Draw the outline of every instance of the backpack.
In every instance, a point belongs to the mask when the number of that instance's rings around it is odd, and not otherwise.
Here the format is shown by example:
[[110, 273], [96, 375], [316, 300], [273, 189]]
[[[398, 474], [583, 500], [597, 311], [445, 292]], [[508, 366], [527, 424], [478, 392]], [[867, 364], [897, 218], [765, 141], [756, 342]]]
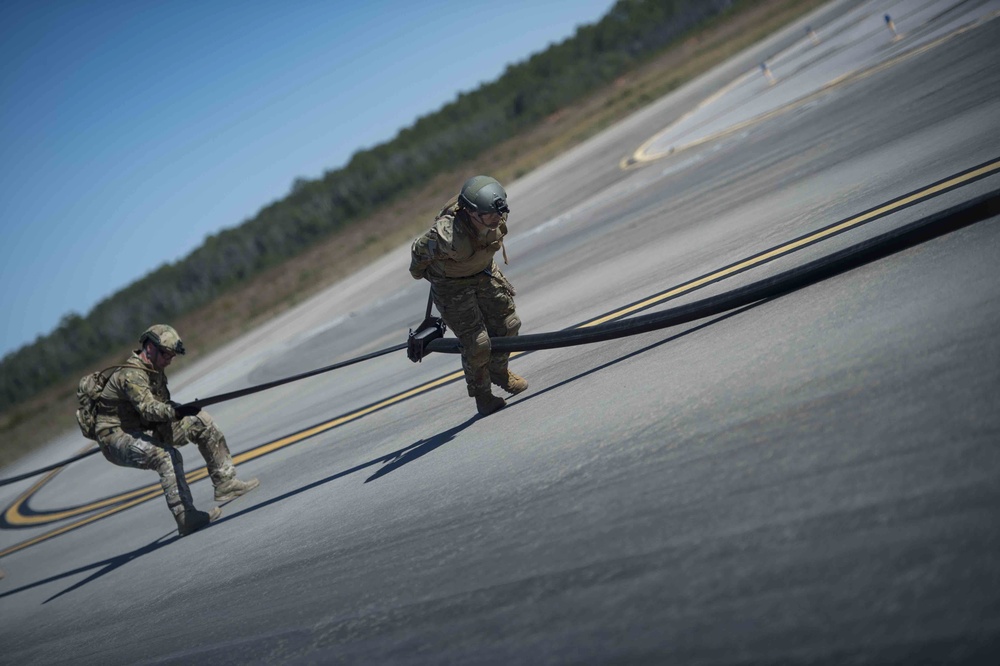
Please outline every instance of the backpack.
[[77, 396], [79, 407], [76, 412], [77, 423], [84, 437], [96, 441], [96, 419], [99, 399], [103, 390], [110, 378], [110, 374], [104, 375], [110, 370], [128, 367], [137, 367], [129, 365], [115, 365], [82, 377], [78, 385]]

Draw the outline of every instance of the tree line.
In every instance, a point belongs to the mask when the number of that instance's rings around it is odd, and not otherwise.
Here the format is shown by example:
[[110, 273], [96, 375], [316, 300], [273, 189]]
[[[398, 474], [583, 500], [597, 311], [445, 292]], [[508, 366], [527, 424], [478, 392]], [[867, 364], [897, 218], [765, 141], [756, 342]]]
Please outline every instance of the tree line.
[[207, 237], [203, 244], [181, 260], [163, 265], [95, 305], [87, 315], [67, 314], [52, 332], [6, 355], [0, 362], [0, 411], [6, 410], [75, 373], [82, 374], [93, 363], [129, 343], [150, 323], [172, 320], [219, 297], [223, 293], [303, 251], [330, 234], [363, 220], [366, 214], [413, 191], [458, 162], [473, 159], [492, 145], [510, 138], [611, 81], [662, 50], [697, 24], [730, 8], [733, 0], [619, 0], [598, 23], [580, 26], [573, 36], [507, 68], [500, 77], [458, 97], [438, 110], [420, 118], [383, 144], [355, 153], [344, 167], [331, 170], [315, 180], [297, 178], [287, 196], [261, 209], [251, 220]]

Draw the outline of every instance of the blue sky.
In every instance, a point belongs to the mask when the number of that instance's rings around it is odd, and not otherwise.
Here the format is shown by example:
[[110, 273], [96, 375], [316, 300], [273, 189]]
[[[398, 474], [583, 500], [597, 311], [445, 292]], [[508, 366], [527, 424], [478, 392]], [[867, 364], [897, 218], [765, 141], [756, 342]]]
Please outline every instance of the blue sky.
[[0, 9], [0, 356], [52, 331], [66, 313], [86, 314], [97, 302], [164, 263], [184, 257], [209, 234], [251, 218], [263, 206], [286, 195], [295, 177], [315, 178], [344, 164], [354, 152], [391, 139], [400, 128], [503, 73], [505, 67], [572, 35], [577, 26], [600, 20], [614, 0], [445, 0], [269, 1], [241, 0], [102, 1], [5, 0]]

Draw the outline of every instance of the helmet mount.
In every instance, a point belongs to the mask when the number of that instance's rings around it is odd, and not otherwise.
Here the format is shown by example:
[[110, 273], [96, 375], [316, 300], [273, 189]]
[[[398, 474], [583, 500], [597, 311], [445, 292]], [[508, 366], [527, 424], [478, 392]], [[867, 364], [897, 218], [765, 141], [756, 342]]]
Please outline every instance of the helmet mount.
[[168, 351], [178, 355], [184, 355], [186, 352], [183, 342], [174, 328], [165, 324], [157, 324], [150, 327], [143, 332], [139, 339], [140, 348], [144, 348], [147, 342], [153, 342], [159, 349]]
[[461, 207], [467, 210], [481, 215], [493, 213], [501, 215], [509, 213], [509, 206], [507, 202], [507, 196], [505, 191], [498, 181], [491, 177], [482, 175], [471, 178], [465, 182], [458, 197], [458, 202]]

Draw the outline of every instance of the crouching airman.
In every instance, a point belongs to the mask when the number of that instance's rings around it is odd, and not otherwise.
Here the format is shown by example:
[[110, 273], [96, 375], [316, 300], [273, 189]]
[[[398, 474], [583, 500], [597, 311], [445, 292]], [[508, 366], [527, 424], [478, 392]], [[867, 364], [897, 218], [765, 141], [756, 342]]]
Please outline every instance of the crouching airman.
[[164, 370], [176, 355], [185, 353], [183, 341], [170, 325], [156, 324], [142, 333], [137, 350], [110, 375], [98, 401], [95, 431], [101, 451], [107, 460], [120, 466], [154, 470], [158, 473], [168, 507], [176, 519], [178, 534], [185, 536], [203, 527], [222, 514], [218, 506], [208, 512], [196, 510], [183, 468], [183, 460], [177, 448], [190, 442], [196, 445], [207, 466], [216, 502], [228, 502], [259, 486], [259, 479], [239, 480], [224, 435], [206, 411], [172, 402]]

